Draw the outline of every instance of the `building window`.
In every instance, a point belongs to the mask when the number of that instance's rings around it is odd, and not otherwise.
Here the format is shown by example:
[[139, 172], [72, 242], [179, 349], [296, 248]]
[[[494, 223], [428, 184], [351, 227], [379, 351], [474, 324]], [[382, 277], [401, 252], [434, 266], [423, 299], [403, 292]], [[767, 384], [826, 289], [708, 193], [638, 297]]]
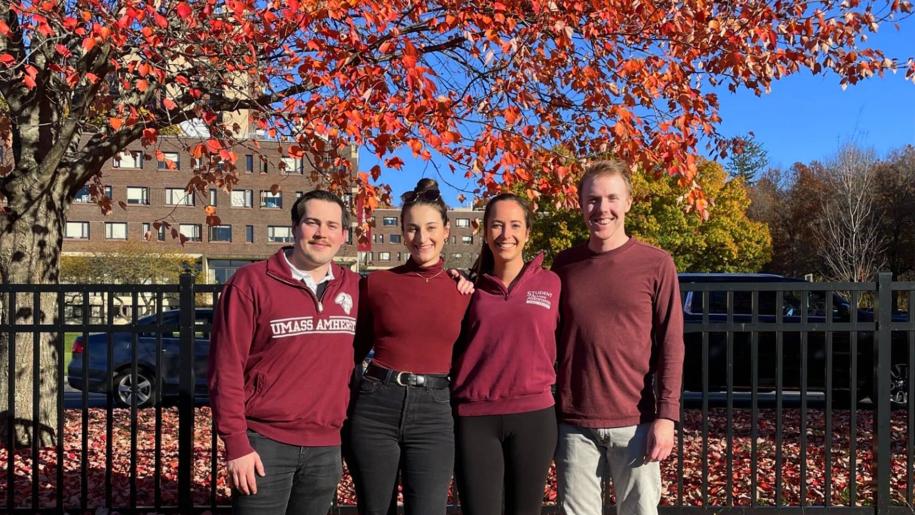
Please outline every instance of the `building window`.
[[216, 225], [209, 227], [209, 241], [214, 242], [232, 242], [232, 225]]
[[288, 174], [303, 174], [304, 170], [304, 164], [302, 158], [283, 157], [281, 160], [281, 166], [283, 173]]
[[379, 261], [390, 261], [391, 257], [390, 252], [380, 252], [379, 251], [378, 256]]
[[466, 244], [472, 244], [473, 242], [473, 236], [466, 235], [462, 235], [464, 236], [461, 236], [461, 243]]
[[208, 259], [209, 279], [211, 283], [222, 284], [229, 280], [239, 268], [251, 263], [253, 261], [241, 260]]
[[260, 173], [263, 174], [267, 174], [268, 172], [268, 163], [265, 159], [261, 158], [261, 168]]
[[113, 164], [113, 168], [124, 169], [139, 169], [143, 167], [143, 155], [142, 151], [131, 151], [127, 152], [120, 152], [114, 157]]
[[157, 170], [175, 170], [180, 169], [180, 162], [179, 153], [175, 152], [163, 152], [163, 159], [157, 160]]
[[[156, 239], [159, 241], [165, 241], [166, 233], [164, 225], [160, 225], [156, 232], [153, 227], [150, 223], [143, 223], [142, 226], [143, 235], [144, 239], [147, 239], [147, 234], [149, 240]], [[154, 230], [156, 234], [152, 234]]]
[[263, 191], [263, 189], [260, 193], [260, 207], [270, 209], [277, 209], [282, 208], [282, 193], [278, 192], [275, 194], [269, 191]]
[[201, 228], [201, 224], [179, 224], [179, 233], [189, 240], [187, 241], [198, 242], [202, 241]]
[[248, 243], [253, 243], [254, 241], [254, 226], [252, 225], [246, 225], [245, 230], [245, 241]]
[[194, 195], [181, 188], [165, 188], [165, 205], [186, 206], [194, 206]]
[[83, 186], [76, 194], [73, 199], [73, 203], [87, 203], [91, 202], [91, 195], [88, 186]]
[[[92, 202], [92, 199], [90, 191], [89, 186], [85, 186], [79, 190], [73, 199], [73, 203], [88, 203]], [[103, 187], [104, 195], [110, 199], [112, 196], [112, 186], [107, 185]]]
[[246, 154], [245, 157], [245, 173], [252, 173], [254, 169], [254, 156], [251, 154]]
[[121, 222], [105, 222], [105, 235], [106, 239], [115, 240], [127, 240], [127, 223]]
[[149, 205], [149, 189], [146, 187], [127, 187], [127, 205]]
[[231, 207], [246, 208], [251, 208], [253, 205], [253, 190], [233, 190], [231, 193]]
[[293, 242], [292, 228], [288, 226], [268, 226], [268, 242], [275, 243], [289, 243]]
[[212, 207], [217, 205], [218, 195], [217, 190], [213, 188], [212, 188], [210, 189], [209, 190], [209, 203]]
[[396, 226], [398, 223], [398, 218], [396, 217], [383, 217], [383, 226]]
[[389, 242], [392, 243], [401, 243], [401, 235], [399, 234], [393, 234], [393, 233], [389, 235]]
[[89, 239], [89, 222], [67, 222], [65, 229], [65, 238], [72, 239]]
[[455, 223], [456, 227], [465, 228], [470, 227], [470, 220], [466, 218], [456, 218]]

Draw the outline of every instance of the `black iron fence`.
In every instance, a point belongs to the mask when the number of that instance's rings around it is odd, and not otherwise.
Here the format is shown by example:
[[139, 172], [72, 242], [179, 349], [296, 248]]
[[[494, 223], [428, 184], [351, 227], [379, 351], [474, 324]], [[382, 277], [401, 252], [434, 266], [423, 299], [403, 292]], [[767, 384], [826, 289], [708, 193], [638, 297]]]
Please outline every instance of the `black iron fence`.
[[[915, 381], [915, 282], [895, 282], [885, 273], [874, 283], [734, 282], [725, 276], [680, 278], [685, 312], [686, 357], [683, 406], [674, 455], [662, 465], [665, 486], [662, 511], [668, 513], [747, 513], [809, 510], [846, 513], [887, 513], [912, 511], [915, 414], [910, 402]], [[177, 285], [0, 285], [0, 356], [9, 371], [1, 394], [0, 509], [9, 512], [54, 512], [97, 508], [190, 512], [222, 509], [229, 503], [219, 446], [207, 403], [204, 381], [211, 315], [221, 287], [195, 284], [188, 275]], [[343, 479], [334, 512], [354, 512], [351, 480]], [[555, 483], [552, 476], [545, 495], [545, 512], [554, 511]], [[614, 499], [608, 487], [608, 514]], [[53, 440], [30, 437], [53, 434]]]

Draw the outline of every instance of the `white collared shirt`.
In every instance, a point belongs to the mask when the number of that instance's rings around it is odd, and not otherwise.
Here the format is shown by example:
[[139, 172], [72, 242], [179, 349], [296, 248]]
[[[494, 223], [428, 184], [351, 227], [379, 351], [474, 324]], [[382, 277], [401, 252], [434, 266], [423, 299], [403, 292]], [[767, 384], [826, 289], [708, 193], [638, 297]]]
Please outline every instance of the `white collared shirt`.
[[332, 267], [328, 267], [326, 275], [319, 281], [315, 281], [311, 274], [296, 268], [290, 260], [287, 252], [283, 253], [285, 259], [290, 268], [291, 273], [294, 278], [302, 281], [317, 297], [318, 295], [317, 290], [319, 285], [334, 279], [334, 276], [332, 272]]

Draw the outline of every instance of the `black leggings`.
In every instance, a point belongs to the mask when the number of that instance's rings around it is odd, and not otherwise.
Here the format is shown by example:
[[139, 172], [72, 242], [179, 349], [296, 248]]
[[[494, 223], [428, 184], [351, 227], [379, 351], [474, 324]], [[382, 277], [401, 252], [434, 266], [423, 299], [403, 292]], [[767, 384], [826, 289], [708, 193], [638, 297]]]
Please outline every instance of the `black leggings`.
[[462, 511], [465, 515], [499, 515], [503, 513], [503, 489], [504, 493], [504, 513], [510, 515], [540, 514], [546, 479], [557, 442], [557, 424], [554, 407], [538, 411], [506, 415], [478, 416], [456, 416], [457, 477]]

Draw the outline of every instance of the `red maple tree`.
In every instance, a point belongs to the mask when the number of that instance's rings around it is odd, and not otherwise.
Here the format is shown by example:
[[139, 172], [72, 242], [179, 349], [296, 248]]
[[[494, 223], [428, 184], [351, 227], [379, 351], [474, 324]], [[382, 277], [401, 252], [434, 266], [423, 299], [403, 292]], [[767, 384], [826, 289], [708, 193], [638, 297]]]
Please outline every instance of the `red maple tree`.
[[[247, 136], [222, 123], [220, 114], [248, 109], [255, 124], [272, 138], [287, 140], [290, 156], [323, 156], [317, 173], [332, 187], [341, 187], [353, 178], [338, 150], [353, 144], [366, 147], [394, 171], [404, 165], [392, 152], [405, 146], [424, 160], [440, 153], [455, 172], [477, 179], [481, 195], [520, 181], [535, 201], [541, 191], [560, 191], [575, 199], [570, 173], [577, 164], [563, 157], [611, 153], [645, 170], [678, 175], [692, 205], [704, 210], [702, 194], [693, 187], [697, 145], [706, 140], [714, 152], [726, 152], [728, 143], [718, 133], [718, 101], [711, 88], [720, 84], [762, 93], [776, 80], [804, 69], [835, 72], [844, 84], [903, 67], [912, 78], [915, 63], [900, 64], [877, 49], [861, 48], [860, 37], [909, 12], [910, 1], [777, 1], [503, 0], [498, 2], [379, 0], [303, 2], [299, 0], [6, 0], [0, 6], [0, 95], [9, 108], [1, 128], [11, 156], [0, 163], [0, 192], [6, 203], [0, 216], [0, 275], [6, 283], [56, 283], [62, 230], [70, 200], [85, 184], [92, 184], [104, 210], [112, 204], [98, 189], [101, 165], [138, 139], [154, 154], [162, 129], [194, 119], [208, 128], [209, 140], [190, 149], [205, 164], [189, 185], [191, 190], [213, 184], [229, 187], [236, 181], [232, 143]], [[386, 193], [373, 185], [383, 170], [378, 166], [355, 176], [368, 210]], [[31, 339], [17, 353], [18, 392], [30, 393]], [[53, 428], [56, 380], [42, 381], [41, 422]], [[52, 344], [42, 340], [42, 377], [55, 378]], [[32, 419], [31, 398], [16, 403], [15, 420]], [[0, 343], [0, 377], [10, 377], [6, 355]], [[7, 402], [6, 381], [0, 381], [0, 409]], [[12, 317], [25, 322], [32, 316], [27, 308]], [[53, 318], [54, 306], [41, 306], [47, 320]]]

